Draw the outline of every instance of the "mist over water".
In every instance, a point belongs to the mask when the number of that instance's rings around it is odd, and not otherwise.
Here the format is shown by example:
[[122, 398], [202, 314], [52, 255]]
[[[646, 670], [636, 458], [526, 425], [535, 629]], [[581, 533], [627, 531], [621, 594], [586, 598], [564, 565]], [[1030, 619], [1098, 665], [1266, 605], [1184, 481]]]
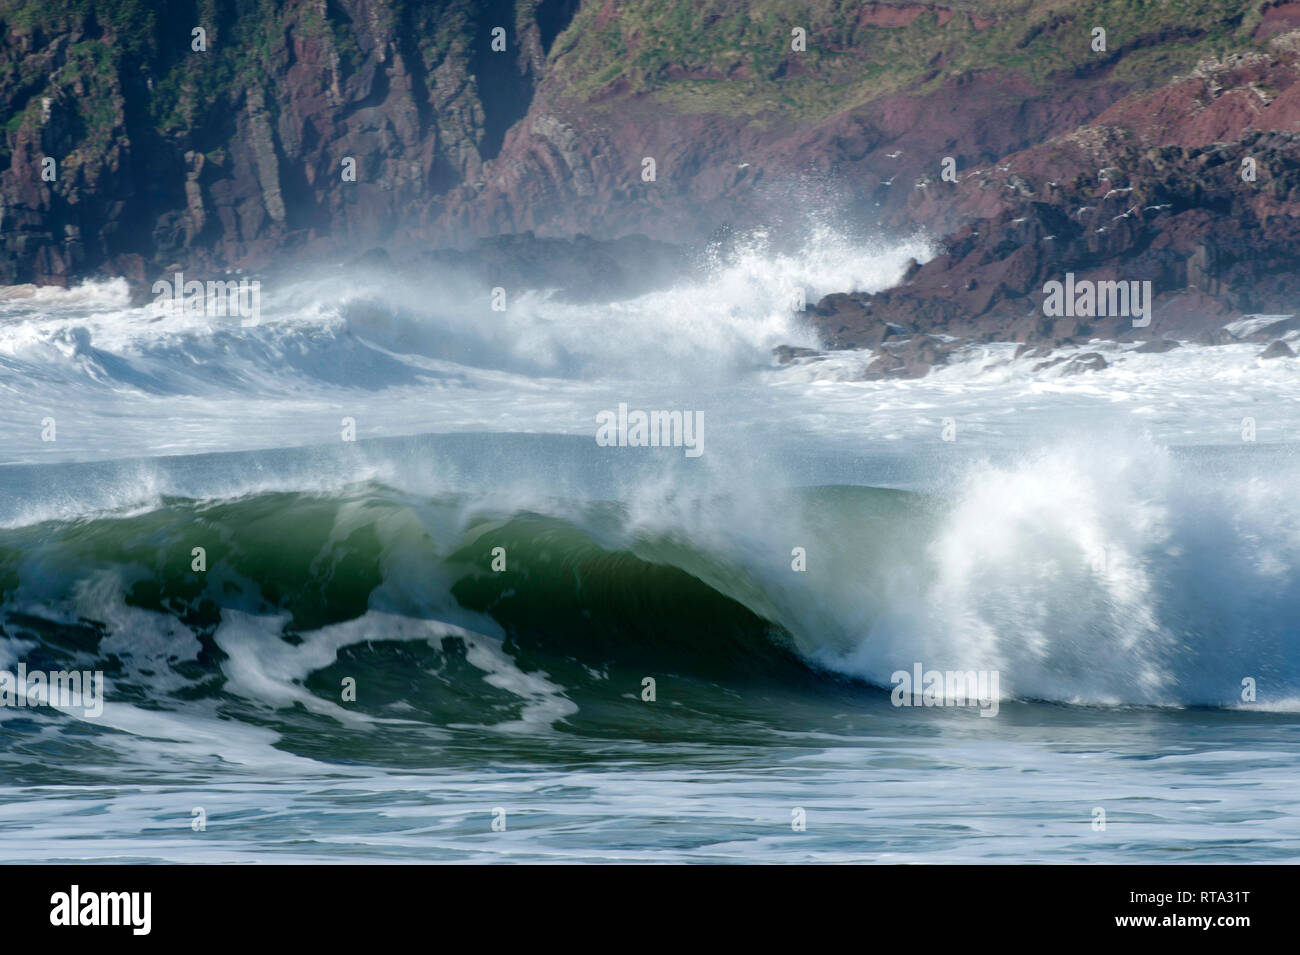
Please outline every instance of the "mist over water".
[[[1113, 846], [1086, 825], [1099, 798], [1128, 826], [1132, 858], [1158, 858], [1174, 832], [1204, 861], [1296, 857], [1293, 716], [1300, 708], [1300, 474], [1297, 376], [1242, 345], [1138, 355], [1101, 343], [1111, 367], [1074, 378], [1034, 370], [1009, 344], [973, 348], [922, 380], [865, 382], [866, 353], [778, 364], [775, 346], [818, 346], [792, 298], [887, 288], [932, 251], [924, 239], [861, 241], [816, 228], [798, 250], [755, 232], [666, 287], [627, 300], [580, 303], [553, 290], [511, 291], [505, 312], [491, 310], [489, 289], [449, 270], [417, 276], [330, 268], [265, 284], [259, 326], [131, 307], [125, 282], [110, 281], [0, 300], [0, 666], [103, 669], [109, 703], [98, 721], [46, 708], [0, 708], [0, 857], [239, 859], [272, 845], [285, 861], [310, 858], [975, 859], [1109, 860]], [[918, 663], [937, 670], [998, 671], [1003, 704], [997, 720], [964, 708], [900, 709], [889, 705], [890, 675]], [[701, 413], [704, 450], [598, 446], [597, 414], [620, 406]], [[1077, 799], [1079, 822], [1044, 841], [999, 821], [1011, 799], [1033, 816]], [[487, 810], [505, 802], [520, 809], [507, 842], [482, 845]], [[196, 843], [187, 823], [192, 805], [226, 821]], [[792, 842], [788, 809], [805, 805], [820, 823]], [[88, 830], [80, 810], [110, 805], [113, 820]], [[728, 778], [703, 803], [691, 794], [718, 769]], [[915, 825], [921, 814], [953, 819], [946, 834]], [[1240, 770], [1254, 788], [1226, 791], [1222, 779]], [[854, 812], [876, 813], [865, 843]], [[656, 678], [658, 701], [642, 700], [644, 677]], [[1171, 789], [1205, 804], [1190, 816]], [[307, 821], [323, 812], [336, 822], [327, 833]], [[1257, 440], [1242, 441], [1242, 418], [1253, 418]], [[344, 679], [356, 680], [356, 701], [340, 699]]]

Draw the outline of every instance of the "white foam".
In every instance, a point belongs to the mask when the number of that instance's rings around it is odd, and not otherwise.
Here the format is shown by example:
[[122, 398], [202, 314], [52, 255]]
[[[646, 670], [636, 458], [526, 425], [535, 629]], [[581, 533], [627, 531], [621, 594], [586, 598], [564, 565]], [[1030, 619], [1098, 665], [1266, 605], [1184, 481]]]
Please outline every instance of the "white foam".
[[522, 671], [502, 648], [502, 639], [441, 622], [371, 611], [355, 619], [304, 633], [299, 644], [291, 644], [278, 637], [288, 617], [260, 617], [226, 610], [214, 640], [228, 657], [223, 664], [227, 690], [259, 703], [279, 708], [296, 704], [353, 726], [402, 720], [382, 720], [349, 710], [308, 690], [303, 683], [310, 674], [334, 663], [341, 648], [377, 639], [388, 641], [416, 640], [441, 646], [450, 637], [464, 642], [467, 662], [483, 672], [484, 682], [515, 695], [523, 701], [519, 717], [483, 728], [512, 733], [535, 733], [548, 731], [553, 724], [577, 712], [578, 707], [541, 673]]

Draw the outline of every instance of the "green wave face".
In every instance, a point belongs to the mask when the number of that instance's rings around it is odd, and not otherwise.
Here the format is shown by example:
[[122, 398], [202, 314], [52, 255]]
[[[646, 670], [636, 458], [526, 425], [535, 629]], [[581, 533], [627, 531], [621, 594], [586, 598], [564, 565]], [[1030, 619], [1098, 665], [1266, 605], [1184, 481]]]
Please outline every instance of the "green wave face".
[[[742, 737], [756, 705], [777, 695], [786, 711], [797, 711], [801, 698], [859, 696], [866, 690], [814, 665], [782, 618], [785, 596], [763, 582], [764, 569], [711, 552], [679, 537], [631, 532], [621, 506], [557, 504], [556, 513], [488, 513], [456, 495], [427, 500], [369, 484], [335, 496], [275, 492], [215, 503], [173, 499], [147, 513], [0, 530], [0, 633], [31, 667], [104, 669], [111, 698], [166, 710], [201, 704], [246, 721], [276, 727], [290, 748], [329, 759], [375, 758], [376, 736], [347, 725], [346, 714], [400, 724], [385, 733], [382, 747], [393, 762], [415, 761], [430, 742], [417, 727], [492, 727], [538, 716], [540, 729], [556, 727], [596, 736], [690, 734], [700, 718]], [[857, 509], [874, 499], [880, 514], [905, 512], [901, 494], [853, 493]], [[843, 492], [831, 489], [812, 494], [824, 521], [835, 523]], [[338, 713], [339, 686], [350, 677], [363, 690]], [[648, 719], [646, 680], [675, 707], [658, 707]], [[247, 675], [250, 667], [276, 678], [263, 692]], [[284, 696], [286, 687], [311, 696], [296, 700]], [[550, 688], [528, 687], [534, 677]]]

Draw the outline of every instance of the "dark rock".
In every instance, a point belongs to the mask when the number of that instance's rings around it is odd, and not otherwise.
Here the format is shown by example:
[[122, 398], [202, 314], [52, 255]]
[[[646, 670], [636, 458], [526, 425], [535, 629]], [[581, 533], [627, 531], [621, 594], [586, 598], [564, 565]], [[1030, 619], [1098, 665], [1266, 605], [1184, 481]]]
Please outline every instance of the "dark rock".
[[1099, 371], [1107, 368], [1108, 364], [1102, 355], [1094, 352], [1077, 356], [1071, 359], [1062, 370], [1062, 375], [1073, 375], [1091, 371]]
[[1289, 358], [1295, 357], [1295, 352], [1284, 342], [1280, 340], [1275, 340], [1258, 356], [1262, 359]]
[[1035, 372], [1062, 365], [1061, 375], [1076, 375], [1091, 371], [1100, 371], [1108, 367], [1108, 363], [1100, 353], [1093, 352], [1075, 356], [1071, 358], [1059, 357], [1040, 363], [1033, 368]]
[[1045, 358], [1049, 356], [1053, 350], [1053, 345], [1038, 345], [1036, 346], [1025, 343], [1021, 343], [1017, 348], [1013, 357], [1017, 359], [1022, 357], [1033, 358]]
[[797, 359], [806, 358], [812, 359], [825, 357], [822, 353], [816, 350], [797, 346], [781, 345], [773, 348], [773, 353], [779, 364], [785, 365], [789, 364]]
[[1243, 339], [1243, 340], [1262, 342], [1273, 342], [1286, 333], [1300, 329], [1300, 316], [1290, 316], [1257, 329]]
[[953, 344], [925, 335], [919, 335], [897, 343], [887, 343], [878, 350], [878, 356], [867, 368], [865, 376], [868, 380], [884, 378], [917, 378], [925, 376], [935, 367], [946, 364], [953, 349]]
[[1180, 343], [1178, 341], [1170, 339], [1152, 339], [1133, 350], [1138, 353], [1164, 353], [1179, 347]]

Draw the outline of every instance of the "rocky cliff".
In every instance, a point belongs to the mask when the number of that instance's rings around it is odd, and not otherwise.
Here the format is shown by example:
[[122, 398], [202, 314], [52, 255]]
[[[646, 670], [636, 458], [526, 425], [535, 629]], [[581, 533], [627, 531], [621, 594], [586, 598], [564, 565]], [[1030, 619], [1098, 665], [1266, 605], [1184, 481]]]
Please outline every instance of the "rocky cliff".
[[99, 269], [140, 277], [176, 261], [194, 268], [256, 266], [294, 250], [365, 248], [439, 216], [448, 192], [480, 180], [510, 127], [526, 113], [550, 46], [573, 12], [571, 0], [380, 2], [357, 0], [155, 3], [121, 0], [50, 3], [0, 3], [0, 107], [5, 121], [0, 173], [0, 281], [58, 282]]
[[[814, 309], [813, 319], [831, 346], [877, 348], [874, 376], [924, 374], [959, 342], [1007, 340], [1036, 344], [1044, 356], [1054, 346], [1104, 339], [1144, 341], [1146, 348], [1165, 350], [1178, 338], [1216, 344], [1236, 340], [1222, 326], [1251, 314], [1274, 317], [1247, 323], [1241, 338], [1266, 343], [1298, 326], [1291, 314], [1300, 289], [1296, 252], [1300, 245], [1300, 38], [1300, 3], [1269, 6], [1253, 33], [1268, 49], [1201, 59], [1192, 70], [1155, 89], [1123, 97], [1089, 122], [1022, 151], [965, 171], [953, 183], [926, 176], [894, 223], [923, 222], [946, 239], [940, 256], [909, 271], [903, 285], [874, 296], [844, 294], [829, 296]], [[1043, 288], [1069, 275], [1079, 282], [1149, 282], [1155, 301], [1149, 325], [1136, 326], [1127, 316], [1046, 316]]]
[[[1175, 0], [956, 0], [930, 4], [833, 0], [224, 0], [151, 4], [138, 0], [0, 1], [0, 282], [62, 282], [101, 270], [144, 280], [167, 268], [259, 267], [295, 255], [358, 254], [373, 246], [455, 246], [496, 233], [698, 240], [722, 226], [770, 222], [802, 203], [827, 203], [858, 223], [947, 237], [945, 254], [910, 273], [904, 286], [877, 296], [834, 296], [813, 314], [830, 344], [883, 344], [900, 329], [1064, 342], [1097, 331], [1044, 321], [1033, 292], [1061, 271], [1152, 279], [1167, 305], [1162, 318], [1273, 309], [1297, 292], [1289, 273], [1296, 194], [1300, 3]], [[883, 361], [884, 372], [923, 370], [941, 343], [909, 338], [914, 354]], [[1240, 177], [1242, 159], [1256, 162], [1255, 181]]]

